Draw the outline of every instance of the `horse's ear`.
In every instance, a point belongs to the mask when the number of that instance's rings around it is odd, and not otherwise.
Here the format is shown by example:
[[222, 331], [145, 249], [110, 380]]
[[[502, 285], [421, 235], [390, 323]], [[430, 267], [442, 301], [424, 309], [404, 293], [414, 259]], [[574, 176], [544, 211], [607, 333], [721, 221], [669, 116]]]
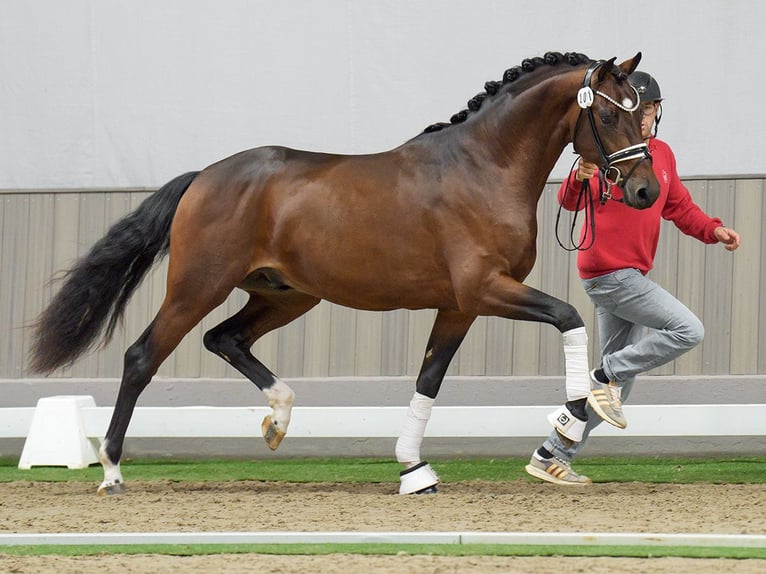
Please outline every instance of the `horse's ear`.
[[625, 74], [629, 75], [633, 73], [637, 68], [643, 54], [639, 51], [634, 58], [625, 61], [618, 66]]
[[604, 62], [599, 68], [598, 75], [597, 77], [599, 82], [603, 81], [612, 71], [615, 63], [616, 57], [614, 57]]

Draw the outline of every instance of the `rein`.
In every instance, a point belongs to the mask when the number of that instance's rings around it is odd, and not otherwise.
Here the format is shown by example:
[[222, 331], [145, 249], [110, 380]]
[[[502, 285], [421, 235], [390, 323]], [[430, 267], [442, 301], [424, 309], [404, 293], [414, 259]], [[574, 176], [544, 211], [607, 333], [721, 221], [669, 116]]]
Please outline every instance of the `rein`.
[[[634, 86], [630, 86], [636, 97], [635, 104], [631, 107], [621, 104], [605, 93], [590, 87], [592, 75], [605, 61], [601, 60], [590, 64], [586, 71], [581, 88], [577, 94], [577, 102], [581, 109], [576, 122], [573, 135], [573, 143], [584, 112], [586, 112], [595, 144], [601, 159], [601, 165], [599, 171], [599, 203], [604, 206], [609, 199], [623, 203], [624, 199], [615, 199], [610, 192], [614, 184], [623, 188], [638, 166], [644, 161], [651, 158], [647, 144], [643, 143], [632, 145], [610, 154], [606, 153], [597, 128], [592, 108], [596, 95], [602, 97], [623, 111], [630, 113], [635, 112], [640, 104], [640, 96]], [[584, 180], [578, 197], [569, 237], [570, 247], [563, 245], [558, 232], [563, 200], [559, 205], [556, 220], [555, 233], [558, 244], [566, 251], [583, 251], [591, 248], [595, 240], [595, 208], [593, 196], [591, 192], [589, 180]], [[580, 207], [584, 205], [586, 230], [578, 244], [574, 239], [575, 228]], [[637, 160], [625, 177], [615, 164], [631, 160]], [[574, 164], [567, 181], [566, 194], [571, 188], [571, 180]], [[588, 227], [590, 231], [590, 240], [587, 246], [583, 246], [588, 238]]]
[[[555, 236], [558, 243], [561, 248], [568, 252], [579, 251], [584, 251], [591, 248], [595, 240], [595, 208], [593, 195], [590, 190], [590, 185], [589, 180], [584, 180], [579, 193], [569, 233], [569, 245], [565, 247], [559, 235], [559, 225], [564, 202], [566, 195], [572, 188], [572, 179], [574, 172], [574, 163], [567, 179], [567, 185], [564, 196], [559, 204], [557, 211], [555, 225]], [[582, 204], [584, 207], [584, 223], [586, 230], [578, 244], [575, 240], [575, 236], [577, 220]], [[603, 189], [603, 178], [599, 176], [600, 196], [602, 199], [602, 206], [605, 201]], [[590, 241], [586, 247], [583, 246], [588, 238], [588, 228], [590, 231]], [[579, 160], [575, 159], [575, 163]]]

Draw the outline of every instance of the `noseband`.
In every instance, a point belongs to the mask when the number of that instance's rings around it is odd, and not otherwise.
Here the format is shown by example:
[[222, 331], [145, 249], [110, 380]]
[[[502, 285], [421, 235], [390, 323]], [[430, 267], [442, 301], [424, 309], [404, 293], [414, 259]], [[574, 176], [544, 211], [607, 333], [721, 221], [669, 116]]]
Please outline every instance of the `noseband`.
[[[608, 95], [598, 90], [594, 91], [590, 86], [592, 76], [595, 70], [604, 63], [603, 60], [591, 63], [585, 74], [582, 86], [577, 95], [578, 104], [581, 109], [575, 127], [573, 139], [577, 134], [583, 111], [587, 113], [595, 143], [601, 159], [601, 170], [604, 174], [609, 186], [616, 185], [623, 187], [640, 164], [651, 157], [647, 144], [643, 143], [626, 147], [611, 154], [606, 153], [597, 128], [593, 113], [592, 106], [596, 95], [599, 95], [623, 111], [630, 113], [635, 112], [640, 104], [640, 97], [637, 90], [631, 85], [636, 97], [634, 107], [628, 107], [616, 101]], [[620, 170], [615, 164], [635, 159], [639, 159], [624, 178]], [[608, 198], [610, 193], [607, 189], [606, 193]]]

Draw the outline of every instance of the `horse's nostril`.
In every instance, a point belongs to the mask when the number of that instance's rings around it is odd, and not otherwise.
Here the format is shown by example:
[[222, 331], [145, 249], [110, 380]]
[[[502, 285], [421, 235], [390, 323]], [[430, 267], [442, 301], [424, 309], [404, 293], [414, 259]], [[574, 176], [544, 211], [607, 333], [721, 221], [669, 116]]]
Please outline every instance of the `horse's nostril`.
[[645, 202], [649, 200], [649, 195], [648, 191], [646, 187], [642, 187], [637, 190], [636, 194], [638, 198], [641, 202]]

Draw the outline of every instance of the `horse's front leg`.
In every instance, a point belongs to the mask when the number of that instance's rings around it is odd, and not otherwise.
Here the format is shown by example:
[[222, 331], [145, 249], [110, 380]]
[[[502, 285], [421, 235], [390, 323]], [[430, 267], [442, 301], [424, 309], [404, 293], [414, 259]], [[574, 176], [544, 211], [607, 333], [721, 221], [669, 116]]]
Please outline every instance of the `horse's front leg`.
[[396, 445], [396, 459], [406, 467], [400, 474], [400, 494], [425, 493], [436, 492], [436, 485], [440, 479], [426, 461], [421, 461], [421, 445], [434, 401], [449, 365], [476, 316], [441, 310], [437, 313], [416, 385], [416, 391], [409, 405], [402, 431]]

